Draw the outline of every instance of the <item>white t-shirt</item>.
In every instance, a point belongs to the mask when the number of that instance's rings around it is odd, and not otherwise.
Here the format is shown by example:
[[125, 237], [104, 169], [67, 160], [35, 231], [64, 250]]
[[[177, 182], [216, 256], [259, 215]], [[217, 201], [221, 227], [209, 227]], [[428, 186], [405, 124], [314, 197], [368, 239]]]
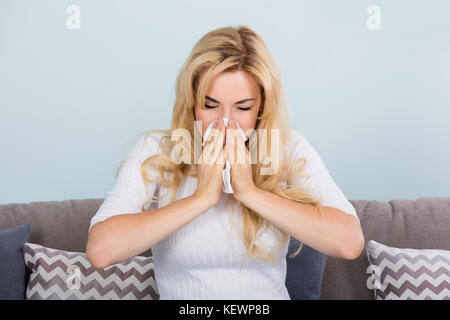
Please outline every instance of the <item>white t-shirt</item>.
[[[244, 300], [251, 299], [286, 300], [290, 299], [285, 283], [286, 273], [286, 257], [289, 240], [278, 253], [274, 262], [262, 263], [249, 257], [245, 266], [246, 249], [242, 237], [230, 226], [230, 218], [238, 230], [242, 230], [241, 212], [232, 208], [232, 216], [225, 212], [226, 201], [233, 195], [222, 192], [220, 201], [215, 205], [152, 247], [155, 277], [161, 299], [231, 299]], [[144, 160], [152, 154], [159, 153], [158, 142], [162, 134], [154, 133], [145, 140], [142, 136], [131, 153], [136, 156], [123, 164], [112, 191], [108, 192], [104, 201], [91, 221], [89, 230], [95, 223], [117, 214], [130, 214], [142, 212], [142, 205], [150, 199], [151, 194], [164, 195], [167, 191], [165, 187], [151, 183], [144, 183], [140, 170], [140, 166]], [[319, 155], [303, 135], [297, 129], [292, 129], [289, 142], [284, 149], [289, 160], [305, 156], [307, 161], [302, 174], [294, 179], [289, 173], [293, 168], [287, 172], [289, 178], [288, 184], [295, 182], [302, 186], [302, 190], [317, 197], [321, 205], [335, 207], [359, 219], [354, 208], [331, 177]], [[274, 253], [281, 237], [280, 230], [271, 225], [265, 232], [259, 231], [262, 235], [255, 243]], [[195, 192], [197, 185], [197, 178], [185, 177], [177, 190], [176, 200], [190, 196]], [[161, 208], [167, 205], [171, 194], [159, 200], [157, 207]]]

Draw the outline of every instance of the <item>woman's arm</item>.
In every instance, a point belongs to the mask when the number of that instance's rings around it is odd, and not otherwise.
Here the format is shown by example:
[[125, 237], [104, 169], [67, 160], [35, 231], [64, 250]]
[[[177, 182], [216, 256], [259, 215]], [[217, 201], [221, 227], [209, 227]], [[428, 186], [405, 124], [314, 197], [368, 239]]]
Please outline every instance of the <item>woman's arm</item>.
[[357, 258], [361, 253], [365, 244], [364, 236], [359, 222], [357, 218], [334, 207], [322, 206], [324, 213], [324, 218], [314, 206], [301, 203], [286, 198], [268, 191], [254, 187], [247, 192], [239, 199], [244, 205], [258, 213], [263, 218], [278, 228], [286, 232], [296, 239], [317, 250], [325, 254], [330, 256], [352, 260]]
[[87, 257], [91, 264], [96, 268], [103, 268], [129, 259], [144, 252], [163, 239], [207, 210], [211, 205], [201, 197], [192, 194], [191, 196], [178, 200], [164, 207], [157, 209], [134, 214], [123, 214], [115, 215], [103, 221], [97, 223], [93, 225], [89, 233], [86, 251]]

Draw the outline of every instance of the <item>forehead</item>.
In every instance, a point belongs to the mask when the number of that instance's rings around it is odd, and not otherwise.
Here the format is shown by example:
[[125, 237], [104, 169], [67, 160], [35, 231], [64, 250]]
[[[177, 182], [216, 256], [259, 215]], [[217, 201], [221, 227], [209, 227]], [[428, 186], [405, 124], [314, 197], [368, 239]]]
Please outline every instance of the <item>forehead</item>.
[[207, 95], [222, 102], [223, 101], [231, 101], [249, 98], [259, 98], [259, 88], [258, 84], [251, 74], [247, 72], [239, 70], [240, 71], [222, 72], [212, 79], [206, 91]]

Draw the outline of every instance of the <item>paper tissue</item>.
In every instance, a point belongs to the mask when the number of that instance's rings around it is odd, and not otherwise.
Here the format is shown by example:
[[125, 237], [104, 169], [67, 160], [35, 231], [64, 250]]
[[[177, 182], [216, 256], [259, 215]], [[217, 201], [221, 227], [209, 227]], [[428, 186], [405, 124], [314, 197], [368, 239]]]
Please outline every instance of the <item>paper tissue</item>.
[[[228, 193], [233, 193], [233, 190], [231, 184], [231, 173], [230, 175], [231, 166], [229, 160], [226, 160], [225, 167], [222, 171], [223, 185], [223, 192]], [[210, 134], [214, 122], [213, 120], [206, 130], [203, 138], [202, 147], [205, 144]], [[247, 141], [248, 139], [245, 135], [244, 131], [240, 128], [239, 124], [237, 121], [233, 120], [236, 124], [238, 129], [237, 130], [239, 134], [244, 141]], [[225, 126], [228, 126], [228, 122], [230, 119], [226, 117], [223, 117], [224, 122]]]

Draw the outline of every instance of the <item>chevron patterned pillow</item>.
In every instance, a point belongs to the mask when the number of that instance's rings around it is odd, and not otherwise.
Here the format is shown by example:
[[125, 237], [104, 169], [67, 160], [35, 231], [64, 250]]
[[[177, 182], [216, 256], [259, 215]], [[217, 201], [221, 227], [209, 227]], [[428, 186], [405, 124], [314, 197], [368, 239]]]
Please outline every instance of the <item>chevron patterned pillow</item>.
[[26, 300], [114, 300], [118, 299], [129, 300], [159, 300], [159, 295], [154, 275], [153, 257], [137, 256], [129, 260], [100, 269], [94, 268], [89, 262], [85, 253], [77, 252], [71, 252], [49, 248], [40, 245], [26, 242], [23, 247], [25, 264], [30, 272], [30, 276], [26, 290]]
[[433, 249], [420, 249], [398, 248], [390, 247], [371, 240], [366, 245], [366, 250], [372, 275], [367, 282], [369, 289], [373, 288], [375, 299], [380, 300], [446, 300], [450, 299], [450, 251]]

